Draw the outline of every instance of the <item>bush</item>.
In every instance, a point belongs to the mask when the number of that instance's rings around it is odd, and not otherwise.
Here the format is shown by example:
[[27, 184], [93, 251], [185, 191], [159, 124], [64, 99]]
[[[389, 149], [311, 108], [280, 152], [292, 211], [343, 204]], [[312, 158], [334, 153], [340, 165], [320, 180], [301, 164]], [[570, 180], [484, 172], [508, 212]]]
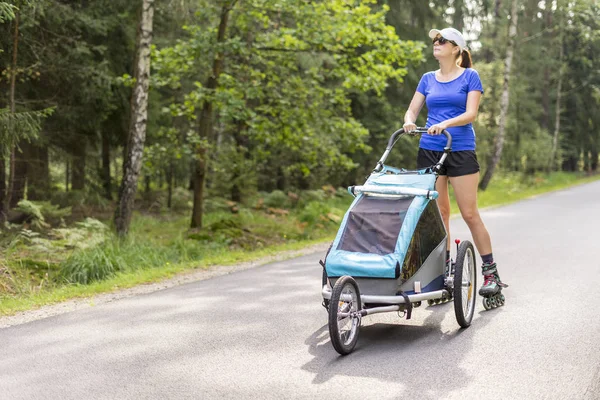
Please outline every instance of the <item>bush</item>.
[[17, 206], [17, 210], [27, 215], [28, 217], [28, 221], [31, 225], [33, 227], [39, 230], [46, 228], [49, 228], [49, 226], [45, 221], [45, 219], [42, 213], [41, 206], [27, 200], [20, 200]]
[[17, 210], [27, 215], [29, 221], [33, 227], [39, 230], [43, 228], [49, 228], [51, 224], [55, 226], [64, 222], [64, 218], [71, 216], [72, 211], [71, 207], [61, 208], [57, 205], [54, 205], [49, 202], [34, 202], [27, 200], [21, 200], [17, 206]]
[[171, 205], [171, 209], [175, 211], [187, 211], [192, 209], [193, 205], [193, 193], [185, 188], [180, 187], [176, 187], [172, 192]]
[[204, 230], [192, 231], [188, 236], [189, 239], [206, 242], [214, 242], [228, 245], [232, 243], [234, 239], [241, 238], [244, 234], [241, 223], [238, 219], [230, 218], [224, 218], [209, 224]]
[[348, 198], [350, 195], [347, 188], [343, 188], [341, 187], [336, 190], [335, 196], [339, 198]]
[[264, 198], [264, 204], [266, 207], [277, 208], [289, 208], [290, 204], [290, 200], [288, 196], [284, 192], [279, 190], [275, 190], [269, 194]]
[[323, 217], [330, 213], [330, 209], [328, 205], [322, 202], [318, 201], [313, 201], [308, 203], [300, 213], [299, 220], [310, 224], [314, 224], [317, 222], [325, 220]]
[[322, 202], [326, 200], [327, 196], [324, 190], [308, 190], [301, 192], [299, 198], [298, 207], [303, 208], [307, 207], [309, 203], [314, 202]]

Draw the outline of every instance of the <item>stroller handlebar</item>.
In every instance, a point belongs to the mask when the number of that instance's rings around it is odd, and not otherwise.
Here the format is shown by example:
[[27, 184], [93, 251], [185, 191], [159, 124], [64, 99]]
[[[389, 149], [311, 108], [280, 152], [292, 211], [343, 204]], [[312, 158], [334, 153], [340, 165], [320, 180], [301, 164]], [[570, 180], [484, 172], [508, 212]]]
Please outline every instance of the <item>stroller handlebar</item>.
[[[427, 133], [427, 128], [421, 127], [417, 127], [416, 131], [409, 132], [405, 132], [404, 127], [398, 130], [392, 134], [389, 140], [385, 151], [381, 158], [378, 162], [373, 172], [380, 172], [383, 168], [384, 163], [396, 142], [401, 136], [405, 134], [414, 135], [421, 133]], [[440, 170], [447, 156], [451, 151], [452, 137], [447, 130], [443, 130], [442, 134], [446, 135], [447, 141], [446, 145], [444, 149], [444, 153], [436, 165], [435, 163], [434, 169], [437, 173]]]

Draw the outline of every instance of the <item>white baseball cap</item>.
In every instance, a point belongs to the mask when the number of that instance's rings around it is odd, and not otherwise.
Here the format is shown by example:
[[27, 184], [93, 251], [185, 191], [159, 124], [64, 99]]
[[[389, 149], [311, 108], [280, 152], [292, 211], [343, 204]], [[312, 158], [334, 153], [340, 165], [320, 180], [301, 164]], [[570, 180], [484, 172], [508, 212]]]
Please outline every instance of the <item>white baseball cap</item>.
[[451, 41], [455, 42], [458, 46], [461, 52], [464, 50], [468, 49], [464, 38], [461, 32], [456, 29], [452, 28], [445, 28], [441, 30], [435, 29], [430, 30], [429, 35], [430, 38], [433, 39], [438, 35], [440, 35], [444, 38]]

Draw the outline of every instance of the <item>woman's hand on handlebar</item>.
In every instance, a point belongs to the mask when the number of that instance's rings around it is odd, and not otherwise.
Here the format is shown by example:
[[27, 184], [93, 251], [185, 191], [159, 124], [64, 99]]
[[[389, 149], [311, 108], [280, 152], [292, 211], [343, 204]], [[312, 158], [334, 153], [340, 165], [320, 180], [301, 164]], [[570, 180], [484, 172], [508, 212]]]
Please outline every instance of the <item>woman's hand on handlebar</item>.
[[447, 129], [447, 128], [446, 124], [442, 122], [443, 123], [435, 124], [433, 125], [428, 128], [427, 133], [431, 135], [438, 135], [442, 133], [443, 131]]
[[405, 122], [403, 126], [404, 131], [408, 133], [409, 133], [413, 132], [417, 130], [417, 127], [415, 123], [411, 122]]

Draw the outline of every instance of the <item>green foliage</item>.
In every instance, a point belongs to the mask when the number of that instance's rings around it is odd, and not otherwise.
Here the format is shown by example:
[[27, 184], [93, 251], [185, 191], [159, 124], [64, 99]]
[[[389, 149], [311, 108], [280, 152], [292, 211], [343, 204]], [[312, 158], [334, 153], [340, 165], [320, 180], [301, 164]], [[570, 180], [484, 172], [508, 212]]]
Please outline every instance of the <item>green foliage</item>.
[[324, 191], [320, 189], [316, 190], [312, 190], [302, 191], [299, 198], [298, 206], [302, 208], [306, 206], [312, 202], [322, 202], [326, 200], [326, 195]]
[[12, 248], [20, 244], [25, 244], [23, 245], [35, 247], [39, 250], [48, 251], [49, 245], [48, 240], [42, 237], [40, 233], [27, 229], [21, 229], [12, 241], [9, 247]]
[[323, 217], [327, 215], [330, 211], [330, 207], [326, 203], [319, 201], [312, 201], [308, 203], [300, 213], [299, 217], [300, 221], [314, 224], [319, 221], [324, 221]]
[[54, 107], [39, 111], [22, 112], [12, 113], [7, 109], [0, 108], [0, 157], [7, 157], [10, 153], [11, 149], [21, 140], [31, 142], [38, 138], [41, 128], [42, 121], [53, 113]]
[[193, 202], [193, 196], [192, 192], [184, 188], [178, 187], [173, 190], [171, 202], [171, 210], [176, 211], [187, 211], [191, 210]]
[[99, 210], [107, 210], [111, 205], [110, 201], [103, 197], [102, 194], [97, 191], [90, 188], [87, 188], [83, 190], [71, 190], [67, 192], [63, 191], [54, 190], [50, 197], [50, 203], [55, 204], [61, 208], [80, 208], [92, 207]]
[[13, 20], [15, 18], [15, 14], [16, 6], [12, 4], [2, 1], [0, 1], [0, 23], [2, 23]]
[[28, 215], [31, 226], [38, 230], [50, 227], [45, 221], [45, 217], [42, 213], [42, 209], [41, 205], [36, 204], [27, 200], [22, 200], [18, 202], [17, 210], [24, 213]]
[[106, 244], [91, 248], [84, 252], [77, 252], [64, 263], [61, 268], [61, 277], [70, 283], [88, 284], [95, 281], [103, 280], [112, 276], [119, 271], [125, 271], [126, 265], [120, 254], [120, 247], [117, 242], [113, 241]]
[[34, 222], [34, 224], [42, 222], [41, 226], [36, 226], [38, 229], [44, 227], [55, 226], [62, 222], [64, 224], [64, 218], [70, 217], [73, 209], [69, 207], [62, 208], [58, 205], [51, 204], [50, 202], [33, 202], [26, 200], [22, 200], [18, 203], [17, 210], [31, 216]]
[[290, 207], [290, 201], [287, 195], [283, 191], [279, 190], [275, 190], [264, 197], [264, 205], [268, 207], [277, 208], [281, 208], [281, 209]]
[[[293, 186], [321, 185], [338, 171], [347, 171], [356, 166], [348, 154], [368, 150], [364, 143], [368, 133], [360, 123], [352, 118], [350, 96], [355, 91], [371, 91], [381, 94], [390, 80], [402, 81], [407, 72], [406, 63], [421, 58], [420, 43], [399, 40], [392, 27], [385, 24], [386, 7], [376, 7], [373, 1], [347, 1], [309, 2], [256, 0], [236, 3], [233, 9], [227, 36], [222, 46], [216, 47], [214, 34], [220, 11], [216, 6], [207, 4], [197, 20], [187, 25], [188, 38], [154, 53], [155, 84], [162, 87], [182, 88], [183, 100], [172, 104], [169, 108], [173, 116], [195, 120], [198, 109], [209, 101], [215, 106], [221, 126], [219, 134], [219, 153], [225, 147], [233, 150], [227, 164], [216, 162], [214, 172], [218, 177], [215, 188], [223, 194], [225, 184], [240, 186], [252, 180], [248, 172], [257, 171], [260, 176], [272, 176], [277, 173]], [[206, 83], [212, 59], [221, 50], [227, 59], [216, 90], [208, 91]], [[230, 170], [230, 179], [220, 179]], [[259, 187], [270, 188], [258, 179]], [[251, 151], [251, 157], [246, 157], [246, 151]]]
[[226, 211], [230, 208], [229, 207], [226, 200], [222, 198], [211, 198], [206, 200], [204, 204], [206, 213], [221, 211]]
[[[525, 2], [520, 9], [518, 35], [510, 81], [510, 104], [505, 145], [501, 165], [506, 171], [521, 171], [529, 174], [559, 167], [574, 171], [584, 166], [586, 170], [592, 170], [594, 161], [597, 167], [600, 145], [600, 119], [588, 110], [600, 107], [600, 99], [593, 96], [594, 88], [600, 86], [600, 75], [594, 66], [597, 62], [593, 60], [600, 49], [600, 36], [596, 33], [599, 27], [597, 16], [600, 10], [597, 2], [589, 0], [578, 0], [573, 2], [556, 2], [551, 6], [546, 2]], [[480, 72], [486, 92], [483, 98], [476, 128], [478, 136], [478, 152], [484, 168], [491, 154], [497, 130], [504, 58], [506, 47], [506, 19], [494, 18], [489, 10], [480, 38], [483, 48], [474, 54], [476, 67]], [[558, 156], [553, 166], [550, 162], [553, 136], [557, 128]], [[499, 10], [501, 15], [507, 14], [510, 3], [505, 3]], [[557, 104], [560, 83], [560, 104]]]

